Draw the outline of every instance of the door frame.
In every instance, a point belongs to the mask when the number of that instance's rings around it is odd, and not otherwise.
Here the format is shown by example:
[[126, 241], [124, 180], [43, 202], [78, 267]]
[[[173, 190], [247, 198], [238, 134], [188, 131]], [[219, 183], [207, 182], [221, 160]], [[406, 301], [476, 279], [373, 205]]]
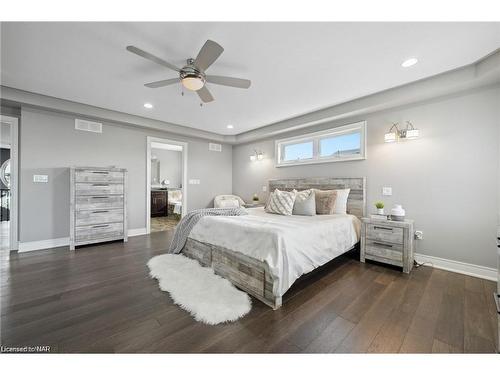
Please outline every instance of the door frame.
[[18, 141], [19, 128], [18, 130], [19, 119], [15, 117], [0, 115], [0, 122], [8, 123], [11, 127], [11, 142], [10, 146], [11, 174], [11, 182], [10, 191], [11, 197], [9, 217], [9, 251], [18, 251], [18, 199], [19, 163], [18, 151], [19, 149]]
[[187, 212], [187, 180], [188, 158], [188, 143], [169, 139], [147, 136], [146, 159], [146, 233], [150, 234], [151, 216], [151, 153], [151, 143], [161, 143], [180, 146], [182, 147], [182, 190], [182, 212], [181, 216], [184, 216]]

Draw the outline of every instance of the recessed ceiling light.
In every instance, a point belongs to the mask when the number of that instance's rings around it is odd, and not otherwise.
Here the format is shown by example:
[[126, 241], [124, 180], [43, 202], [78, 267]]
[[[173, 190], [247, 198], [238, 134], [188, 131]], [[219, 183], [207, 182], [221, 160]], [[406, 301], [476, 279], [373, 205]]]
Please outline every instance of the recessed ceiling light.
[[414, 58], [411, 58], [406, 60], [401, 64], [401, 66], [407, 68], [405, 67], [410, 67], [418, 63], [418, 59]]
[[154, 106], [150, 103], [146, 103], [145, 102], [144, 107], [148, 109], [152, 109], [153, 107]]
[[228, 125], [227, 126], [228, 129], [233, 129], [234, 127], [234, 126], [230, 124]]

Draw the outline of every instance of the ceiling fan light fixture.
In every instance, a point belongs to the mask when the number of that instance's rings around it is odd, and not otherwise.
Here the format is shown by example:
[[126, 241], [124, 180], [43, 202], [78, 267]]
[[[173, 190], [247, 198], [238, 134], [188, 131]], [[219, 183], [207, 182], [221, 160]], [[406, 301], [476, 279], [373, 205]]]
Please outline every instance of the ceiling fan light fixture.
[[188, 76], [183, 78], [182, 77], [181, 81], [184, 87], [189, 90], [193, 91], [197, 91], [204, 87], [205, 82], [202, 77], [198, 77]]

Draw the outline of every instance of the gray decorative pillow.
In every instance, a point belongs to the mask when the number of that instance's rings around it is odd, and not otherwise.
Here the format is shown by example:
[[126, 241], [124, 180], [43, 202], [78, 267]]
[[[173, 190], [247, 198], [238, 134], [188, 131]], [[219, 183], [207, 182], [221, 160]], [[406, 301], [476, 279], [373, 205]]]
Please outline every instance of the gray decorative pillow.
[[322, 214], [328, 214], [326, 215], [334, 214], [334, 210], [337, 196], [337, 190], [319, 190], [315, 189], [316, 213], [321, 215]]
[[265, 208], [265, 212], [271, 213], [289, 216], [292, 215], [293, 208], [295, 199], [295, 193], [293, 192], [280, 191], [277, 189], [270, 194], [268, 201]]
[[297, 192], [296, 193], [295, 201], [293, 208], [293, 215], [313, 216], [316, 215], [316, 206], [315, 195], [314, 190], [311, 189]]

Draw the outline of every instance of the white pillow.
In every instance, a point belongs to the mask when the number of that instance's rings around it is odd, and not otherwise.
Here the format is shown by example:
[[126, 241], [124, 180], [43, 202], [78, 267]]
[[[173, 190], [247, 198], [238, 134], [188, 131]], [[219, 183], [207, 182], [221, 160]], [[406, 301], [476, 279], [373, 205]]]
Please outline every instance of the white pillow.
[[350, 189], [336, 189], [334, 190], [338, 193], [337, 194], [336, 200], [333, 212], [335, 214], [346, 214], [347, 212], [347, 201], [350, 191]]
[[236, 208], [240, 207], [240, 202], [236, 199], [224, 199], [219, 202], [219, 208]]
[[280, 191], [277, 189], [270, 194], [268, 201], [265, 208], [265, 212], [288, 216], [292, 215], [295, 198], [295, 193], [293, 192]]

